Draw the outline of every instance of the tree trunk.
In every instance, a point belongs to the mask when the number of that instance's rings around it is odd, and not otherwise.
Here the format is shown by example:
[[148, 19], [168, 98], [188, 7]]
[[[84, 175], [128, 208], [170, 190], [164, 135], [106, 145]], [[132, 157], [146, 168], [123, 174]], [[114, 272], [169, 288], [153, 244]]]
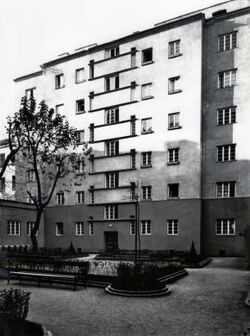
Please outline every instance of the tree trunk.
[[37, 241], [36, 234], [38, 231], [40, 224], [41, 217], [43, 212], [43, 208], [38, 208], [37, 210], [35, 223], [34, 226], [31, 231], [31, 238], [33, 253], [36, 253], [38, 248], [38, 243]]

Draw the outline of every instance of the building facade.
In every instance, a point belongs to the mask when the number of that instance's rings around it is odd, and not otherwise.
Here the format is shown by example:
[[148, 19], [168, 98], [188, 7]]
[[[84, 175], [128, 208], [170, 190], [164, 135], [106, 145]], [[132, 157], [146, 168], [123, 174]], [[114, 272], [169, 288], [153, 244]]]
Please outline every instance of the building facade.
[[[249, 71], [250, 1], [234, 0], [157, 24], [152, 28], [104, 44], [84, 47], [71, 54], [66, 54], [42, 65], [38, 72], [15, 79], [17, 91], [17, 107], [22, 96], [32, 91], [37, 101], [45, 100], [48, 106], [65, 115], [70, 124], [79, 130], [79, 143], [88, 141], [93, 150], [90, 156], [81, 161], [75, 174], [59, 182], [53, 198], [45, 213], [44, 224], [44, 243], [46, 247], [68, 247], [71, 240], [75, 247], [87, 251], [134, 250], [136, 198], [139, 200], [140, 220], [139, 228], [141, 248], [148, 250], [188, 250], [193, 240], [197, 250], [210, 255], [243, 255], [245, 251], [244, 231], [248, 223], [250, 202], [249, 155], [247, 149], [248, 129], [250, 122], [248, 113], [250, 84], [247, 75]], [[18, 195], [19, 200], [24, 196], [29, 180]]]

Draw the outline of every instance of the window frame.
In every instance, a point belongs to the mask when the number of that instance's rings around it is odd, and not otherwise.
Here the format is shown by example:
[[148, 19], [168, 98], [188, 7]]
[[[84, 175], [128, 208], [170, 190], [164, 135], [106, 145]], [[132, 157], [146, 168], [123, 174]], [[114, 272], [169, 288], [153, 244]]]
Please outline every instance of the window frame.
[[80, 145], [84, 144], [85, 142], [85, 130], [83, 129], [81, 130], [77, 130], [77, 144]]
[[109, 141], [105, 141], [105, 149], [104, 147], [105, 156], [109, 157], [119, 155], [119, 140], [113, 140]]
[[168, 151], [168, 165], [175, 165], [180, 164], [180, 159], [179, 161], [180, 155], [179, 156], [180, 148], [178, 147], [174, 147], [176, 148], [169, 148]]
[[85, 191], [83, 190], [80, 190], [76, 191], [76, 204], [85, 204]]
[[218, 163], [227, 162], [231, 162], [236, 161], [236, 144], [226, 144], [222, 145], [217, 145], [217, 161]]
[[[150, 152], [142, 152], [141, 155], [141, 168], [148, 168], [152, 167], [152, 152], [148, 151]], [[144, 160], [145, 158], [145, 163], [147, 164], [144, 164]]]
[[[181, 128], [180, 123], [180, 112], [172, 112], [174, 113], [169, 113], [168, 116], [168, 130], [171, 130]], [[174, 125], [172, 127], [171, 125], [171, 120], [169, 119], [173, 118], [172, 124]]]
[[[141, 100], [145, 100], [153, 98], [152, 92], [153, 84], [154, 83], [150, 82], [148, 83], [142, 84], [141, 87]], [[144, 89], [146, 89], [146, 96], [144, 90]]]
[[220, 198], [218, 199], [225, 198], [232, 198], [236, 197], [236, 181], [223, 181], [221, 182], [216, 182], [216, 198]]
[[114, 220], [118, 219], [118, 205], [116, 204], [108, 204], [104, 206], [104, 219], [107, 220]]
[[[150, 48], [143, 49], [141, 52], [141, 63], [142, 67], [144, 65], [152, 64], [153, 62], [153, 47], [148, 47]], [[150, 50], [151, 52], [151, 60], [145, 61], [145, 53], [149, 52]]]
[[[168, 57], [169, 59], [180, 56], [183, 54], [180, 51], [180, 45], [181, 39], [176, 39], [178, 40], [170, 41], [168, 44]], [[173, 53], [171, 53], [171, 47], [173, 44]]]
[[[236, 30], [230, 32], [218, 35], [218, 47], [217, 49], [219, 53], [227, 51], [232, 50], [238, 47], [238, 31]], [[227, 38], [229, 35], [229, 48], [227, 48]], [[235, 42], [234, 39], [234, 34], [235, 36]], [[220, 40], [223, 38], [223, 41]]]
[[[85, 99], [84, 98], [76, 100], [76, 110], [75, 114], [77, 115], [81, 114], [86, 113], [86, 109], [85, 108], [86, 104], [85, 103]], [[84, 106], [84, 109], [83, 110], [79, 109], [79, 107], [82, 102]]]
[[64, 205], [65, 203], [65, 197], [64, 192], [57, 192], [56, 195], [56, 204], [59, 205]]
[[95, 223], [91, 222], [89, 224], [89, 236], [93, 236], [94, 234], [94, 224]]
[[142, 201], [152, 200], [152, 186], [150, 185], [146, 185], [148, 186], [141, 186], [142, 197]]
[[[141, 121], [141, 134], [148, 134], [153, 133], [152, 124], [152, 117], [147, 117], [149, 118], [142, 118]], [[143, 126], [144, 122], [146, 126], [146, 127]]]
[[[236, 222], [235, 218], [218, 218], [220, 219], [216, 219], [215, 230], [216, 237], [217, 236], [235, 236], [236, 234]], [[233, 230], [233, 233], [230, 233], [230, 229], [232, 226]], [[231, 223], [229, 222], [232, 221]], [[231, 224], [231, 227], [230, 226]]]
[[10, 236], [21, 236], [21, 221], [15, 220], [8, 220], [7, 223], [7, 235]]
[[[180, 184], [178, 183], [169, 183], [168, 186], [168, 199], [179, 199], [180, 197]], [[171, 187], [172, 189], [175, 185], [177, 188], [177, 194], [179, 195], [175, 196], [171, 196], [170, 193]], [[173, 194], [173, 190], [171, 193]]]
[[85, 67], [81, 67], [83, 68], [79, 68], [75, 70], [75, 84], [80, 84], [85, 82], [87, 80], [84, 78], [81, 80], [78, 79], [78, 73], [82, 72], [83, 76], [84, 77], [85, 77], [84, 75], [85, 71]]
[[64, 236], [64, 223], [62, 222], [56, 222], [56, 236], [59, 237]]
[[168, 219], [167, 222], [167, 235], [172, 236], [178, 236], [179, 234], [179, 223], [178, 219]]
[[[217, 109], [217, 126], [221, 126], [233, 124], [237, 122], [237, 117], [236, 119], [237, 113], [237, 106], [233, 105], [234, 106], [229, 106]], [[226, 117], [227, 115], [228, 112], [228, 118]], [[227, 121], [228, 119], [228, 123]]]
[[237, 84], [237, 80], [236, 76], [237, 72], [237, 68], [233, 68], [233, 69], [226, 70], [218, 72], [217, 77], [217, 87], [219, 90], [227, 88], [236, 86]]
[[107, 125], [114, 124], [119, 122], [119, 107], [116, 108], [106, 109], [105, 108], [104, 115], [104, 121], [105, 125]]
[[65, 87], [65, 80], [64, 73], [60, 73], [60, 74], [55, 75], [55, 87], [56, 91], [57, 89], [61, 89]]
[[75, 224], [75, 236], [84, 236], [85, 232], [85, 226], [83, 221], [76, 221]]
[[140, 234], [143, 236], [148, 236], [152, 235], [152, 229], [151, 220], [141, 220], [140, 225]]
[[104, 54], [104, 58], [108, 60], [109, 59], [115, 58], [116, 57], [120, 55], [120, 47], [121, 46], [118, 45], [105, 49]]
[[176, 88], [176, 84], [179, 80], [180, 82], [181, 77], [179, 76], [175, 76], [173, 77], [169, 77], [168, 80], [168, 93], [169, 95], [172, 94], [183, 92], [181, 91], [183, 90]]
[[[33, 221], [27, 221], [26, 224], [26, 234], [27, 236], [31, 236], [31, 231], [33, 227], [35, 224], [35, 222]], [[36, 233], [36, 236], [40, 235], [39, 234], [39, 228]]]

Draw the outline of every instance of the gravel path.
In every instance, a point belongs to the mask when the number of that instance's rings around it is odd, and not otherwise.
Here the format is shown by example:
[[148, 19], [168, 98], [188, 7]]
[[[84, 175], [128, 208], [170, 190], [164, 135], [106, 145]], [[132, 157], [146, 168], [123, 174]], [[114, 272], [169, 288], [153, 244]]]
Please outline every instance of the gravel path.
[[[105, 294], [104, 290], [95, 288], [80, 289], [76, 292], [52, 288], [40, 288], [27, 286], [26, 289], [32, 291], [29, 316], [29, 320], [43, 323], [54, 336], [159, 336], [235, 336], [244, 335], [243, 331], [250, 326], [250, 309], [244, 306], [244, 300], [249, 288], [250, 272], [245, 270], [243, 260], [235, 258], [220, 259], [216, 257], [211, 264], [202, 269], [197, 270], [189, 269], [189, 275], [170, 286], [172, 295], [159, 298], [122, 298]], [[6, 281], [0, 281], [0, 287], [6, 286]]]

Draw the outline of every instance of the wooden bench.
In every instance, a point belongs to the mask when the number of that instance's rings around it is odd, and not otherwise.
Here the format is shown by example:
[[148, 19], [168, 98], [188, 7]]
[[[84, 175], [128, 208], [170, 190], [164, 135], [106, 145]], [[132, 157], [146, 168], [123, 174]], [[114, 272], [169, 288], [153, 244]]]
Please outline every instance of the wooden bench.
[[73, 289], [75, 292], [79, 283], [86, 285], [85, 277], [77, 275], [69, 274], [44, 273], [36, 272], [14, 271], [10, 271], [8, 277], [8, 285], [11, 279], [18, 279], [21, 284], [23, 280], [24, 281], [37, 281], [38, 283], [39, 288], [42, 282], [44, 282], [48, 283], [51, 287], [53, 283], [55, 283], [69, 285], [73, 286]]

